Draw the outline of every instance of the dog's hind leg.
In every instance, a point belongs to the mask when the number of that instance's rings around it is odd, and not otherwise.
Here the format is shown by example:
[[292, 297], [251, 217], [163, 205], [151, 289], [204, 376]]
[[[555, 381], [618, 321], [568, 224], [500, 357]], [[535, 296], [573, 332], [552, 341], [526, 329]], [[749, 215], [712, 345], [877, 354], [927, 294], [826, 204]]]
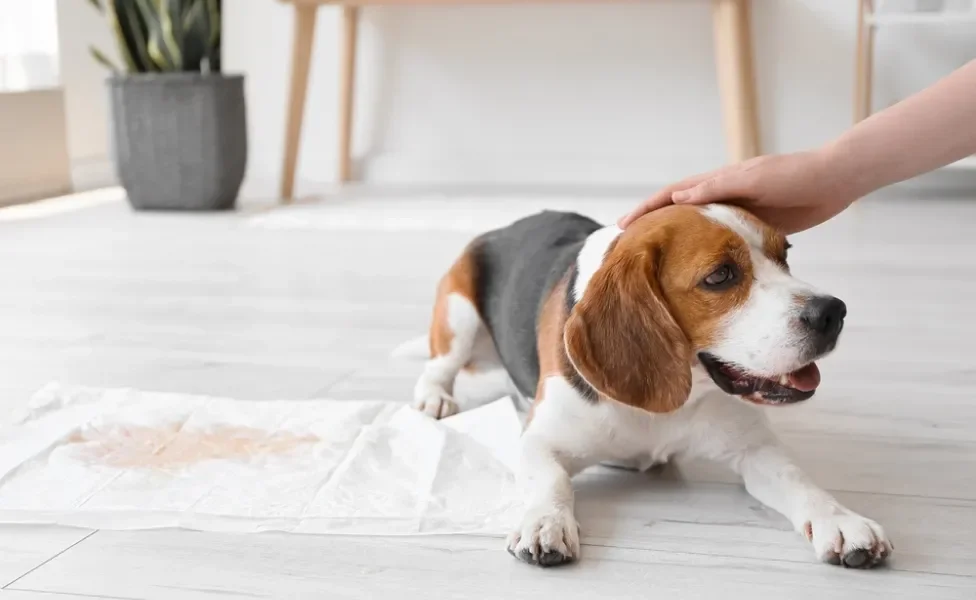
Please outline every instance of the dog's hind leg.
[[[476, 286], [474, 261], [466, 251], [454, 264], [442, 279], [438, 287], [429, 337], [430, 357], [414, 388], [414, 407], [434, 418], [443, 418], [454, 414], [463, 408], [469, 408], [498, 398], [508, 393], [508, 378], [501, 366], [493, 341], [476, 308], [475, 300]], [[456, 384], [460, 374], [465, 401], [461, 402], [455, 395]]]

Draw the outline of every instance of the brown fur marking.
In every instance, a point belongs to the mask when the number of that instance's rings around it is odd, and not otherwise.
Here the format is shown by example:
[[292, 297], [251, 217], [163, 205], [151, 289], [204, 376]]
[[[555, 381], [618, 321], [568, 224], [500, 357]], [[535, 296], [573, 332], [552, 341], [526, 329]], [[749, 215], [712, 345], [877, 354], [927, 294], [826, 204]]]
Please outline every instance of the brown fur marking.
[[475, 301], [476, 279], [476, 266], [472, 253], [472, 247], [468, 246], [441, 279], [437, 289], [429, 335], [430, 351], [430, 357], [440, 356], [449, 352], [454, 335], [450, 327], [447, 313], [448, 307], [448, 298], [450, 294], [459, 294], [471, 301], [472, 305], [476, 305]]
[[751, 213], [741, 208], [736, 207], [735, 210], [742, 218], [760, 232], [763, 238], [763, 253], [769, 258], [787, 268], [787, 253], [788, 243], [784, 234], [766, 223]]
[[555, 285], [542, 305], [537, 324], [537, 338], [539, 369], [539, 379], [533, 405], [528, 416], [528, 421], [531, 421], [536, 406], [544, 400], [544, 382], [547, 377], [560, 374], [564, 360], [563, 328], [567, 317], [567, 309], [565, 300], [569, 278], [568, 274]]
[[[576, 369], [600, 394], [651, 412], [670, 412], [685, 403], [692, 383], [690, 369], [696, 349], [708, 346], [717, 334], [724, 317], [747, 300], [753, 276], [748, 246], [740, 236], [705, 217], [696, 207], [672, 206], [644, 216], [631, 225], [608, 251], [603, 264], [592, 277], [581, 301], [577, 304], [565, 325], [566, 349]], [[730, 262], [735, 263], [741, 275], [738, 284], [723, 290], [705, 289], [700, 283], [714, 270]]]
[[[744, 303], [748, 298], [753, 280], [753, 269], [748, 245], [740, 235], [704, 216], [695, 207], [672, 207], [661, 210], [660, 223], [648, 223], [647, 230], [630, 243], [638, 245], [655, 244], [654, 238], [658, 238], [659, 265], [656, 273], [661, 295], [675, 320], [694, 349], [709, 346], [714, 340], [725, 317]], [[739, 284], [720, 291], [704, 289], [701, 284], [705, 277], [724, 264], [733, 262], [739, 270]]]

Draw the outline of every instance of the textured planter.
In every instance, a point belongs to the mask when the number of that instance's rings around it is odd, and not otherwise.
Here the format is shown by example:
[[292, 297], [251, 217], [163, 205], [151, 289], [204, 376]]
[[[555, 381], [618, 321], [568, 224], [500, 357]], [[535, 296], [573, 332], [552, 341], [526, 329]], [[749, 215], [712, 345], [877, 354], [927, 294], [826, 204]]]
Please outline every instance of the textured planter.
[[108, 80], [112, 111], [114, 144], [118, 177], [128, 196], [130, 204], [137, 210], [224, 210], [233, 208], [244, 176], [247, 159], [246, 110], [242, 76], [190, 73], [117, 76]]

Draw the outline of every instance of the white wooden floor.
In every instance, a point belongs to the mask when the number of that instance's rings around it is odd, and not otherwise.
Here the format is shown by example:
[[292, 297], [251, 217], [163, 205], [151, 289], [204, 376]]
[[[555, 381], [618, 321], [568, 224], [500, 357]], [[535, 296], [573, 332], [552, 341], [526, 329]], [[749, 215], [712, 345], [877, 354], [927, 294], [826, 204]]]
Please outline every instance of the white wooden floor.
[[[543, 570], [520, 564], [504, 552], [502, 540], [482, 537], [384, 538], [206, 534], [182, 531], [97, 532], [48, 527], [0, 527], [0, 600], [231, 598], [763, 598], [976, 598], [976, 306], [976, 201], [873, 201], [814, 232], [794, 237], [793, 272], [845, 299], [851, 312], [839, 352], [822, 364], [824, 382], [817, 396], [803, 405], [770, 410], [783, 437], [814, 476], [850, 506], [884, 524], [897, 546], [889, 567], [866, 573], [817, 564], [805, 541], [781, 518], [754, 502], [723, 470], [687, 464], [662, 476], [597, 471], [578, 482], [578, 510], [584, 530], [583, 559], [571, 567]], [[249, 399], [322, 397], [408, 399], [417, 365], [392, 363], [387, 357], [394, 345], [424, 330], [435, 279], [469, 237], [463, 233], [292, 231], [245, 228], [246, 215], [136, 215], [112, 203], [46, 219], [0, 222], [0, 408], [6, 415], [47, 381], [219, 394]]]

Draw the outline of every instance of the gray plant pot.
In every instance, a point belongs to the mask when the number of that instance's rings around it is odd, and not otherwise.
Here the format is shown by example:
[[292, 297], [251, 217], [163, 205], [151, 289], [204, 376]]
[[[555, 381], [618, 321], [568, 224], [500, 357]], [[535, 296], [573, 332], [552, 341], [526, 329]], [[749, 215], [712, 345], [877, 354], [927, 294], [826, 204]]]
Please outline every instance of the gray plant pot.
[[224, 210], [234, 208], [245, 171], [247, 158], [246, 109], [242, 76], [190, 73], [128, 75], [109, 79], [117, 173], [131, 205], [138, 210]]

